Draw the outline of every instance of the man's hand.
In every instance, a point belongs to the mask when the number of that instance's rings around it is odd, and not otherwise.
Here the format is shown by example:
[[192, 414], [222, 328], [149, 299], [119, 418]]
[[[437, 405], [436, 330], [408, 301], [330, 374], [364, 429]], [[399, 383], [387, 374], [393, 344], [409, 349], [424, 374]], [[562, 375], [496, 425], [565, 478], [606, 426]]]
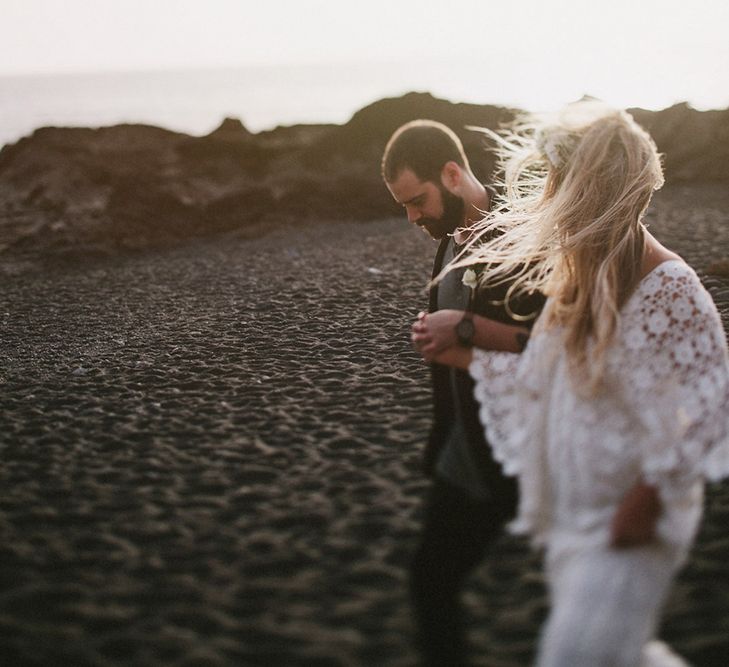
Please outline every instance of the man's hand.
[[412, 326], [411, 340], [415, 348], [423, 357], [427, 361], [436, 361], [435, 357], [450, 348], [458, 345], [455, 328], [463, 316], [463, 311], [445, 309], [430, 313], [421, 312]]
[[619, 505], [611, 523], [611, 545], [616, 548], [626, 548], [640, 546], [648, 543], [654, 539], [656, 522], [662, 511], [661, 502], [656, 488], [643, 482], [639, 482], [629, 490]]

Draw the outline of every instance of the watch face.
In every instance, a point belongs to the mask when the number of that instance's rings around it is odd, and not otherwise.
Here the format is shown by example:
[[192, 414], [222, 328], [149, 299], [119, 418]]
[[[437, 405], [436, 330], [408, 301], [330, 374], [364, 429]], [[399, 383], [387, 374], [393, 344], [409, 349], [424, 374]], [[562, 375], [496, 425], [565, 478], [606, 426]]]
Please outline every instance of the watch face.
[[475, 329], [472, 319], [464, 317], [456, 326], [456, 334], [460, 343], [463, 345], [471, 345]]

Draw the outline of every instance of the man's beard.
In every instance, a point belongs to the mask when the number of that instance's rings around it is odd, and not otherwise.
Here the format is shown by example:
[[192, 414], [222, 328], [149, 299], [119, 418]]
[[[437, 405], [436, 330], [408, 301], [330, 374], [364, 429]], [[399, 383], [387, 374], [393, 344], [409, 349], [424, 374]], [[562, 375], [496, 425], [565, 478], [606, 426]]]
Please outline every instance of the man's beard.
[[439, 190], [441, 194], [443, 212], [440, 218], [422, 218], [416, 223], [423, 228], [435, 239], [441, 239], [453, 232], [464, 223], [464, 217], [465, 205], [462, 198], [453, 194], [443, 187], [439, 185]]

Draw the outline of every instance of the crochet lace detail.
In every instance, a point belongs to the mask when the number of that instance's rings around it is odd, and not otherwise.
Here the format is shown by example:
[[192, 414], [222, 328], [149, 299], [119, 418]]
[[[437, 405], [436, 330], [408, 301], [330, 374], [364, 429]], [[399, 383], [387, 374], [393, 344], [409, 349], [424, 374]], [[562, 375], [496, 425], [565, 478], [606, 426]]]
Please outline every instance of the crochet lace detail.
[[729, 476], [729, 360], [726, 339], [716, 307], [693, 270], [681, 261], [671, 260], [658, 266], [642, 280], [622, 310], [619, 328], [607, 356], [603, 390], [592, 397], [576, 390], [559, 329], [537, 331], [523, 354], [476, 351], [470, 368], [488, 440], [507, 473], [520, 476], [521, 500], [517, 528], [537, 536], [554, 528], [579, 531], [605, 530], [617, 503], [639, 477], [659, 487], [665, 507], [663, 524], [667, 539], [690, 542], [698, 517], [696, 482]]

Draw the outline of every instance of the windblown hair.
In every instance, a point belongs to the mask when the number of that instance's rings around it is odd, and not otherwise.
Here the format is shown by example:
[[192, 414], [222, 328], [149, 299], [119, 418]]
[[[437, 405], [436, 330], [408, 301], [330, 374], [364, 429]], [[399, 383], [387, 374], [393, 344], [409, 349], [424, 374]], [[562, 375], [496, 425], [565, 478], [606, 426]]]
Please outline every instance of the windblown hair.
[[395, 182], [402, 171], [408, 167], [423, 182], [429, 181], [439, 184], [443, 166], [451, 160], [463, 168], [470, 168], [460, 139], [451, 129], [439, 122], [421, 119], [407, 123], [396, 130], [386, 145], [381, 166], [383, 179], [389, 183]]
[[539, 290], [551, 298], [538, 327], [561, 327], [574, 376], [591, 393], [598, 391], [604, 372], [604, 358], [619, 323], [621, 309], [640, 281], [645, 238], [642, 217], [654, 192], [664, 184], [660, 157], [652, 139], [626, 112], [613, 109], [595, 100], [584, 100], [568, 106], [554, 117], [524, 116], [499, 134], [482, 130], [496, 140], [504, 193], [497, 209], [478, 225], [479, 234], [448, 268], [485, 263], [480, 279], [489, 286], [513, 281], [506, 301], [515, 294]]

